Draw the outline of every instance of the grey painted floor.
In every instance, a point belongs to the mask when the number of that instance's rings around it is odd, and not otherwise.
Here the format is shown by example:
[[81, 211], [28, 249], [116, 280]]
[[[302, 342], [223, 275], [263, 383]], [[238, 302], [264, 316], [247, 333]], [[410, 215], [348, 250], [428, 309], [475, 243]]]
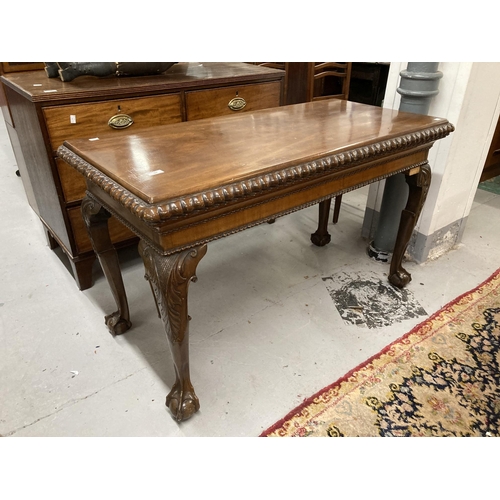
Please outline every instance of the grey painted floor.
[[[109, 335], [102, 316], [114, 310], [111, 294], [97, 264], [95, 268], [95, 286], [83, 292], [79, 291], [60, 252], [49, 250], [39, 221], [27, 202], [4, 125], [0, 119], [1, 212], [0, 301], [0, 435], [9, 436], [257, 436], [309, 396], [328, 385], [402, 335], [458, 295], [479, 284], [500, 266], [500, 196], [479, 190], [460, 246], [437, 260], [419, 266], [410, 262], [405, 265], [414, 277], [408, 288], [413, 314], [406, 314], [397, 299], [395, 321], [370, 328], [366, 323], [344, 322], [332, 298], [332, 283], [338, 278], [344, 283], [369, 276], [384, 281], [388, 266], [368, 259], [365, 252], [366, 244], [360, 236], [367, 189], [345, 195], [338, 225], [331, 226], [332, 242], [328, 247], [316, 248], [308, 240], [316, 225], [315, 207], [213, 243], [198, 268], [198, 280], [190, 289], [192, 379], [201, 402], [200, 412], [180, 425], [171, 418], [163, 402], [175, 377], [168, 347], [138, 255], [130, 250], [120, 253], [134, 328], [121, 337]], [[383, 314], [394, 306], [381, 304]]]

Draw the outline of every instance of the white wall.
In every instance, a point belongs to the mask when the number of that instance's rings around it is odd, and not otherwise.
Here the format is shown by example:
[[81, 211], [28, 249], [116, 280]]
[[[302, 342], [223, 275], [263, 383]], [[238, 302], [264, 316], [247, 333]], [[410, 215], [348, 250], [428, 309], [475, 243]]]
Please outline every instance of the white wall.
[[[427, 200], [416, 228], [420, 236], [431, 237], [441, 229], [466, 218], [469, 214], [482, 170], [500, 112], [500, 63], [492, 62], [471, 63], [467, 62], [441, 62], [438, 69], [444, 74], [439, 84], [439, 94], [432, 100], [428, 115], [447, 118], [457, 129], [448, 137], [435, 143], [428, 155], [433, 175]], [[400, 80], [399, 72], [407, 68], [407, 63], [391, 63], [384, 103], [384, 107], [399, 109], [400, 97], [396, 90]], [[431, 249], [422, 259], [415, 255], [418, 261], [437, 257], [457, 244], [464, 228], [460, 232], [440, 242], [440, 247]], [[379, 212], [383, 190], [382, 186], [372, 186], [369, 193], [367, 207]]]

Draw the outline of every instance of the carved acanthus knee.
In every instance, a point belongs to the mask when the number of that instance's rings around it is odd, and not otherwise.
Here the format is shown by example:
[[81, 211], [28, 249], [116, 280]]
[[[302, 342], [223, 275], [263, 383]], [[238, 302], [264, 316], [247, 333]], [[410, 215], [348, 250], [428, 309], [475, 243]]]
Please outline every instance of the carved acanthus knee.
[[145, 277], [151, 284], [157, 302], [159, 313], [165, 324], [169, 329], [168, 333], [173, 342], [182, 342], [187, 326], [188, 319], [187, 308], [187, 296], [189, 283], [196, 280], [196, 267], [207, 251], [206, 245], [187, 250], [168, 256], [162, 256], [141, 240], [139, 247], [139, 251], [143, 259], [146, 273]]

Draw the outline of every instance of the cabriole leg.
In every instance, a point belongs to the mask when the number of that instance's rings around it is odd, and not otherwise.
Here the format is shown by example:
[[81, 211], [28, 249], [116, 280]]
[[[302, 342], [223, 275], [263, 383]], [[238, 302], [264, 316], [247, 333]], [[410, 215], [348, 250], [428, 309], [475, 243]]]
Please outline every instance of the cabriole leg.
[[331, 204], [331, 198], [326, 200], [319, 203], [319, 210], [318, 227], [315, 233], [311, 234], [311, 240], [314, 245], [319, 246], [324, 246], [331, 241], [331, 236], [327, 230], [329, 220], [329, 216]]
[[117, 311], [105, 317], [105, 323], [112, 334], [122, 334], [128, 330], [131, 326], [129, 318], [129, 311], [127, 299], [119, 264], [118, 256], [110, 238], [108, 226], [108, 219], [112, 216], [103, 207], [94, 200], [86, 196], [82, 202], [82, 215], [94, 250], [98, 258], [118, 308]]
[[190, 282], [196, 280], [195, 272], [198, 264], [207, 251], [207, 246], [203, 245], [168, 256], [162, 256], [141, 240], [139, 244], [139, 250], [145, 265], [146, 278], [151, 284], [169, 343], [175, 368], [176, 380], [166, 399], [166, 404], [177, 421], [186, 420], [199, 410], [200, 405], [190, 379], [189, 362], [189, 327], [188, 304], [188, 287]]
[[390, 283], [399, 288], [404, 288], [411, 280], [411, 275], [402, 266], [403, 257], [408, 245], [411, 236], [427, 196], [431, 180], [431, 170], [428, 164], [422, 166], [417, 174], [413, 175], [406, 175], [406, 181], [409, 186], [409, 194], [407, 204], [401, 215], [401, 219], [390, 267], [389, 279]]

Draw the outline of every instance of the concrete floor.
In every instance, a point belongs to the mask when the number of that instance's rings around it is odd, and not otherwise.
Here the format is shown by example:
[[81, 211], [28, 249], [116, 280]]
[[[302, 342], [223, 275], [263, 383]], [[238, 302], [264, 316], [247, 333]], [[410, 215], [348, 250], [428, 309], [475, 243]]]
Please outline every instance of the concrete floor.
[[[365, 242], [360, 235], [367, 193], [366, 188], [344, 196], [339, 223], [331, 227], [332, 243], [321, 249], [310, 244], [309, 236], [315, 229], [317, 211], [314, 207], [210, 244], [207, 254], [198, 267], [198, 281], [190, 287], [191, 375], [202, 409], [191, 419], [179, 425], [172, 419], [164, 403], [175, 376], [166, 339], [137, 253], [131, 249], [120, 253], [134, 327], [123, 336], [111, 337], [102, 319], [115, 308], [106, 282], [96, 263], [94, 287], [82, 292], [76, 286], [64, 255], [48, 248], [40, 221], [28, 205], [3, 120], [0, 120], [1, 211], [0, 318], [0, 436], [257, 436], [309, 396], [334, 381], [424, 320], [426, 316], [399, 319], [389, 326], [369, 328], [343, 322], [322, 277], [366, 273], [384, 280], [389, 266], [367, 259]], [[409, 262], [405, 266], [414, 277], [407, 289], [429, 316], [460, 294], [478, 285], [500, 266], [500, 196], [479, 190], [460, 246], [437, 260], [420, 265]]]

